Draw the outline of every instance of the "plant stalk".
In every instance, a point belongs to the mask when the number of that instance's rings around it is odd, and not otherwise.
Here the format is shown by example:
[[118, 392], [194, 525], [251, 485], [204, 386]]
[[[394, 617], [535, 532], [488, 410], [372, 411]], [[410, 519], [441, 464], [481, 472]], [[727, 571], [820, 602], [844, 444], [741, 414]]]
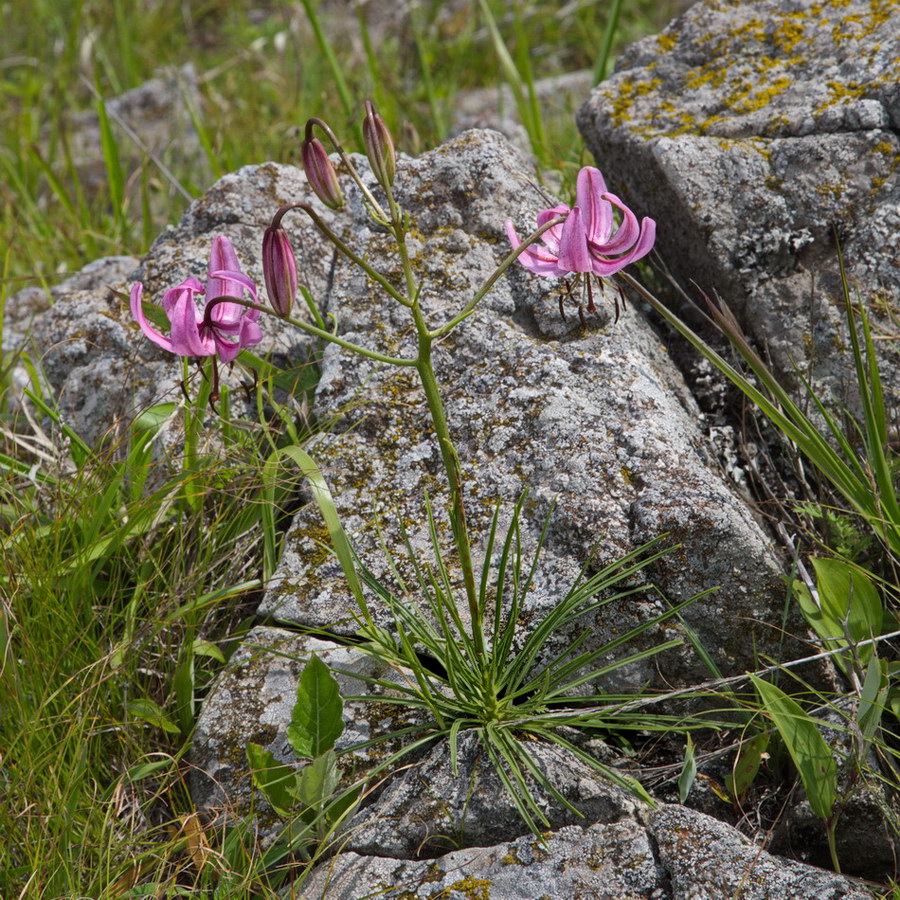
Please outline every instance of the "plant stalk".
[[419, 352], [416, 365], [436, 434], [443, 464], [448, 478], [451, 495], [450, 515], [453, 535], [462, 572], [471, 621], [472, 635], [477, 654], [483, 658], [485, 652], [482, 613], [478, 603], [472, 557], [465, 510], [463, 484], [460, 461], [451, 437], [444, 408], [432, 363], [432, 340], [423, 316], [416, 305], [414, 312], [419, 338]]

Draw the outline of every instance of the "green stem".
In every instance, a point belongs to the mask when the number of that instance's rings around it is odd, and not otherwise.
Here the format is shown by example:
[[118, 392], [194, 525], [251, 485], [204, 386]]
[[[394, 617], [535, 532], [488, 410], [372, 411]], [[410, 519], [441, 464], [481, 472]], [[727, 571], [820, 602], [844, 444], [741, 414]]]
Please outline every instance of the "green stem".
[[384, 288], [388, 294], [403, 305], [409, 307], [412, 303], [391, 284], [386, 278], [373, 268], [362, 258], [353, 252], [345, 242], [332, 231], [310, 205], [302, 202], [297, 202], [286, 205], [279, 210], [272, 222], [273, 226], [280, 224], [281, 218], [289, 211], [295, 209], [301, 209], [307, 214], [316, 226], [341, 252], [375, 281]]
[[[371, 359], [389, 365], [408, 367], [417, 366], [417, 360], [391, 356], [380, 353], [350, 342], [314, 325], [292, 317], [284, 316], [277, 316], [282, 320], [310, 334]], [[273, 310], [266, 306], [234, 296], [221, 296], [207, 303], [206, 311], [207, 317], [217, 303], [228, 302], [243, 306], [249, 309], [255, 309], [271, 315], [276, 315]]]
[[841, 873], [841, 868], [836, 845], [836, 831], [839, 815], [834, 813], [825, 823], [830, 856], [833, 868], [836, 873]]
[[549, 229], [565, 221], [567, 215], [560, 215], [547, 222], [532, 233], [511, 252], [460, 312], [444, 325], [430, 333], [431, 337], [435, 339], [442, 337], [448, 333], [473, 312], [477, 305], [494, 285], [501, 275], [506, 271], [525, 249], [537, 241]]
[[482, 658], [485, 652], [482, 615], [477, 596], [473, 563], [465, 510], [463, 484], [460, 461], [451, 437], [443, 404], [434, 371], [431, 357], [432, 339], [420, 310], [416, 307], [414, 311], [419, 338], [419, 351], [416, 367], [425, 393], [444, 467], [448, 478], [451, 495], [450, 511], [452, 530], [462, 572], [471, 621], [472, 635], [477, 652]]
[[377, 220], [383, 224], [388, 222], [387, 216], [381, 206], [362, 180], [356, 168], [328, 124], [323, 120], [317, 117], [312, 117], [306, 123], [306, 138], [311, 137], [313, 127], [318, 127], [326, 136], [341, 160], [345, 165], [351, 177], [360, 189], [366, 201], [374, 212]]

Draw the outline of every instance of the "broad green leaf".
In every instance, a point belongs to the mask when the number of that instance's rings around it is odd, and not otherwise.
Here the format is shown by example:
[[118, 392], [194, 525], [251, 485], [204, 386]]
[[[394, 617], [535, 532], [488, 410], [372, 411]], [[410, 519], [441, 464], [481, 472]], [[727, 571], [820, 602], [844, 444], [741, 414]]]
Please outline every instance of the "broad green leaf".
[[[882, 633], [884, 611], [880, 596], [872, 581], [859, 569], [841, 559], [813, 558], [812, 563], [816, 573], [819, 605], [804, 586], [796, 594], [806, 619], [819, 636], [827, 641], [834, 641], [834, 646], [847, 646], [847, 636], [855, 643], [870, 639]], [[859, 649], [859, 658], [863, 665], [868, 665], [874, 651], [871, 644]], [[835, 657], [845, 672], [851, 663], [846, 653]]]
[[247, 758], [250, 766], [253, 783], [264, 795], [279, 815], [286, 816], [294, 803], [292, 792], [288, 789], [297, 781], [297, 774], [291, 766], [278, 762], [272, 753], [256, 743], [248, 742], [246, 749]]
[[176, 402], [166, 402], [148, 408], [142, 411], [133, 422], [133, 428], [137, 431], [149, 430], [155, 433], [162, 425], [172, 417], [177, 408]]
[[697, 773], [697, 766], [695, 756], [693, 741], [690, 734], [688, 734], [684, 757], [684, 761], [681, 773], [678, 780], [679, 799], [682, 804], [686, 802]]
[[773, 684], [751, 675], [751, 679], [765, 709], [772, 719], [800, 775], [814, 814], [824, 820], [830, 819], [837, 795], [837, 767], [830, 748], [819, 730], [817, 724], [794, 700]]
[[217, 644], [198, 638], [193, 641], [193, 651], [195, 655], [210, 657], [223, 664], [226, 660], [222, 651]]
[[768, 733], [759, 733], [740, 745], [735, 761], [732, 774], [726, 777], [725, 784], [734, 801], [743, 798], [755, 779], [765, 752], [768, 746], [770, 737]]
[[129, 701], [127, 705], [128, 712], [132, 716], [169, 733], [176, 734], [180, 733], [179, 727], [167, 717], [159, 705], [149, 698]]
[[[853, 640], [860, 641], [869, 639], [882, 633], [883, 619], [883, 608], [880, 596], [874, 584], [861, 570], [840, 559], [813, 558], [812, 563], [817, 575], [817, 586], [824, 613], [842, 623], [846, 618], [849, 634]], [[869, 645], [859, 652], [866, 665], [874, 649]]]
[[297, 689], [297, 701], [293, 709], [291, 722], [287, 729], [287, 737], [296, 753], [301, 757], [316, 758], [333, 748], [344, 727], [342, 715], [343, 705], [337, 683], [326, 665], [313, 654], [302, 672]]
[[336, 763], [336, 757], [332, 749], [320, 755], [303, 768], [298, 778], [297, 796], [306, 807], [318, 813], [322, 812], [326, 801], [334, 792], [339, 782], [339, 775]]

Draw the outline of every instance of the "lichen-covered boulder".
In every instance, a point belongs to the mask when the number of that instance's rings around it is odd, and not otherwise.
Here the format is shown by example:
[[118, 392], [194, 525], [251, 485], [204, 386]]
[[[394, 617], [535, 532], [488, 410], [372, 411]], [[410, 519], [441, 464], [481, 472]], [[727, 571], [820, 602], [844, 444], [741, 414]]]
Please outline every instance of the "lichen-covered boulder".
[[[437, 856], [459, 847], [485, 846], [516, 838], [527, 830], [518, 810], [473, 731], [459, 733], [455, 775], [448, 742], [440, 739], [416, 765], [402, 768], [372, 804], [360, 810], [348, 826], [342, 849], [362, 854], [410, 859]], [[644, 803], [600, 775], [573, 754], [557, 745], [531, 742], [520, 745], [558, 793], [570, 804], [571, 809], [546, 793], [531, 776], [527, 776], [528, 790], [554, 830], [563, 826], [585, 822], [607, 824], [636, 816]]]
[[[879, 329], [894, 333], [893, 316], [900, 298], [900, 264], [895, 249], [900, 220], [900, 54], [897, 47], [900, 13], [897, 4], [852, 0], [701, 0], [660, 34], [637, 42], [622, 55], [615, 73], [597, 88], [578, 113], [579, 126], [600, 167], [609, 174], [611, 187], [641, 212], [659, 219], [658, 248], [667, 265], [687, 288], [693, 279], [708, 294], [720, 294], [786, 377], [792, 377], [795, 365], [812, 377], [818, 389], [841, 396], [848, 364], [835, 235], [840, 239], [850, 276]], [[893, 342], [878, 343], [892, 390], [900, 378]]]
[[[523, 540], [529, 550], [555, 501], [556, 505], [522, 625], [528, 629], [558, 603], [595, 551], [594, 566], [604, 565], [665, 532], [678, 549], [653, 567], [652, 578], [668, 599], [652, 592], [601, 608], [584, 622], [596, 647], [701, 590], [719, 588], [682, 613], [723, 669], [730, 671], [752, 666], [757, 653], [778, 647], [783, 592], [779, 563], [749, 511], [723, 480], [698, 423], [698, 411], [655, 334], [633, 308], [614, 323], [610, 296], [582, 330], [576, 315], [561, 323], [552, 285], [516, 267], [491, 291], [473, 315], [435, 348], [435, 363], [452, 433], [460, 451], [477, 560], [496, 504], [505, 503], [506, 517], [524, 488], [530, 489]], [[325, 349], [314, 409], [331, 430], [314, 443], [312, 452], [326, 473], [357, 551], [373, 573], [391, 579], [374, 524], [402, 563], [401, 522], [415, 548], [427, 561], [430, 550], [423, 497], [430, 495], [445, 552], [449, 548], [445, 480], [415, 372], [390, 370], [332, 346]], [[470, 132], [415, 160], [400, 161], [396, 190], [414, 225], [407, 247], [422, 283], [421, 302], [433, 324], [456, 313], [509, 250], [501, 225], [509, 216], [523, 229], [547, 202], [531, 184], [526, 162], [505, 140], [492, 132]], [[288, 534], [283, 560], [261, 608], [266, 615], [307, 626], [353, 631], [353, 604], [335, 560], [322, 560], [316, 542], [323, 532], [316, 510], [300, 513]], [[324, 241], [304, 232], [304, 258], [311, 259], [310, 284], [327, 314], [335, 316], [343, 335], [380, 351], [410, 352], [406, 309], [373, 289], [351, 264], [332, 255]], [[347, 184], [350, 206], [332, 222], [356, 249], [396, 279], [400, 274], [387, 237], [371, 225], [353, 187]], [[666, 680], [685, 683], [708, 674], [690, 648], [665, 656]], [[652, 661], [616, 674], [621, 683], [643, 683], [657, 678]], [[640, 647], [684, 632], [673, 624], [644, 638]], [[385, 609], [374, 596], [371, 609], [380, 625], [391, 625]], [[559, 634], [555, 651], [572, 636]]]

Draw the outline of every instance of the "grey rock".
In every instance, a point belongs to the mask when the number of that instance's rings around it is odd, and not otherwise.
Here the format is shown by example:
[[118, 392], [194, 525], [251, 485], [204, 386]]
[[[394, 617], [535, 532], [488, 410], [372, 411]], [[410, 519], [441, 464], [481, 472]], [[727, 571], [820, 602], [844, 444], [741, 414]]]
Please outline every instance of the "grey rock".
[[819, 900], [861, 900], [870, 896], [867, 890], [850, 879], [800, 863], [773, 856], [728, 825], [701, 813], [675, 805], [666, 805], [649, 814], [649, 830], [654, 837], [659, 863], [669, 877], [672, 900], [714, 900], [739, 896], [744, 900], [777, 900], [781, 898], [807, 898]]
[[570, 825], [546, 836], [544, 841], [530, 836], [496, 846], [458, 850], [433, 861], [404, 861], [345, 852], [316, 869], [298, 896], [304, 900], [357, 900], [376, 896], [389, 900], [423, 900], [478, 898], [482, 900], [568, 900], [585, 896], [597, 900], [621, 900], [625, 898], [664, 898], [657, 888], [664, 877], [654, 858], [651, 841], [645, 830], [633, 821], [582, 828]]
[[[341, 849], [362, 854], [407, 859], [440, 855], [456, 847], [489, 846], [529, 833], [527, 827], [473, 731], [459, 734], [457, 763], [459, 772], [454, 777], [448, 741], [441, 740], [425, 757], [396, 775], [373, 804], [361, 810], [348, 825], [348, 837]], [[544, 792], [530, 776], [528, 791], [534, 797], [554, 830], [568, 824], [607, 824], [638, 816], [640, 801], [602, 777], [563, 748], [551, 744], [525, 743], [520, 745], [551, 784], [576, 811], [571, 810]]]
[[[95, 288], [62, 294], [54, 305], [34, 320], [26, 348], [39, 363], [43, 374], [53, 392], [62, 422], [70, 426], [88, 443], [94, 444], [103, 436], [125, 428], [138, 412], [167, 393], [174, 397], [178, 378], [170, 363], [165, 373], [156, 365], [145, 363], [138, 345], [137, 326], [128, 321], [127, 301], [109, 288]], [[123, 291], [125, 286], [121, 281], [114, 286]]]
[[102, 257], [85, 265], [82, 269], [50, 288], [49, 292], [37, 287], [26, 287], [10, 297], [4, 308], [3, 337], [3, 350], [8, 352], [22, 347], [35, 318], [49, 308], [56, 299], [73, 292], [97, 290], [121, 281], [137, 269], [140, 260], [129, 256]]
[[[675, 601], [716, 585], [722, 588], [683, 613], [726, 672], [753, 665], [754, 651], [777, 644], [778, 634], [760, 623], [780, 621], [783, 591], [777, 559], [743, 502], [724, 484], [698, 423], [698, 411], [655, 335], [632, 308], [613, 325], [610, 298], [584, 331], [571, 314], [564, 334], [546, 326], [558, 304], [544, 282], [515, 267], [461, 327], [435, 348], [437, 373], [465, 475], [473, 536], [483, 541], [497, 499], [509, 505], [529, 486], [525, 548], [532, 547], [553, 501], [557, 501], [542, 561], [527, 606], [526, 628], [558, 603], [599, 541], [595, 565], [607, 564], [647, 540], [668, 531], [683, 547], [653, 567], [652, 580]], [[380, 577], [390, 576], [370, 523], [377, 521], [390, 548], [402, 548], [398, 522], [403, 522], [415, 549], [427, 553], [429, 544], [422, 497], [431, 495], [442, 536], [447, 537], [443, 476], [419, 389], [410, 370], [389, 372], [331, 346], [325, 350], [314, 409], [323, 421], [333, 422], [333, 433], [317, 440], [313, 453], [327, 474], [344, 521], [364, 562]], [[528, 164], [499, 134], [470, 131], [421, 158], [401, 161], [396, 191], [416, 224], [408, 247], [424, 283], [422, 302], [433, 324], [445, 321], [467, 300], [507, 250], [501, 223], [510, 215], [522, 229], [547, 202], [529, 187]], [[300, 513], [289, 532], [281, 566], [261, 608], [266, 615], [306, 625], [347, 630], [353, 606], [336, 562], [317, 563], [315, 544], [320, 528], [316, 512]], [[345, 336], [382, 351], [409, 352], [408, 338], [394, 344], [391, 335], [406, 328], [404, 310], [368, 288], [350, 265], [336, 259], [319, 294], [324, 311], [336, 315]], [[666, 609], [666, 602], [653, 593], [608, 606], [588, 619], [595, 647]], [[333, 222], [387, 272], [395, 265], [384, 237], [371, 229], [349, 184], [349, 212]], [[690, 651], [666, 656], [666, 678], [683, 683], [706, 675]], [[639, 665], [618, 673], [620, 683], [640, 683], [656, 677], [654, 665]], [[304, 233], [305, 254], [314, 262], [331, 255]], [[677, 625], [644, 637], [642, 646], [679, 633]], [[384, 607], [374, 598], [371, 609], [380, 625], [390, 625]]]
[[[519, 149], [526, 153], [531, 153], [531, 144], [527, 131], [521, 122], [512, 90], [506, 83], [491, 87], [474, 89], [460, 93], [455, 99], [453, 134], [472, 128], [492, 129], [500, 132]], [[536, 80], [534, 84], [534, 95], [540, 105], [542, 119], [548, 133], [559, 127], [564, 118], [571, 123], [571, 117], [577, 107], [587, 96], [592, 85], [593, 75], [592, 70], [579, 70]]]
[[321, 864], [299, 890], [302, 900], [359, 900], [376, 896], [390, 900], [434, 900], [440, 897], [475, 897], [499, 900], [554, 900], [643, 898], [647, 900], [728, 900], [738, 896], [745, 900], [866, 900], [871, 894], [850, 879], [795, 862], [777, 859], [739, 834], [735, 829], [700, 813], [675, 806], [665, 806], [650, 814], [647, 827], [631, 819], [586, 827], [569, 825], [538, 840], [531, 836], [491, 847], [462, 849], [431, 861], [402, 861], [347, 852]]
[[[848, 380], [849, 362], [833, 231], [838, 232], [851, 279], [869, 309], [876, 331], [895, 334], [894, 316], [900, 297], [900, 264], [894, 251], [900, 220], [898, 101], [900, 11], [895, 6], [833, 0], [764, 0], [755, 3], [702, 1], [656, 36], [642, 40], [622, 55], [615, 73], [595, 90], [578, 114], [579, 128], [611, 187], [637, 210], [659, 220], [657, 250], [685, 287], [694, 279], [709, 295], [720, 294], [786, 379], [794, 379], [794, 363], [813, 378], [818, 390], [852, 401], [842, 386]], [[895, 391], [900, 373], [891, 341], [878, 342], [889, 387]]]

